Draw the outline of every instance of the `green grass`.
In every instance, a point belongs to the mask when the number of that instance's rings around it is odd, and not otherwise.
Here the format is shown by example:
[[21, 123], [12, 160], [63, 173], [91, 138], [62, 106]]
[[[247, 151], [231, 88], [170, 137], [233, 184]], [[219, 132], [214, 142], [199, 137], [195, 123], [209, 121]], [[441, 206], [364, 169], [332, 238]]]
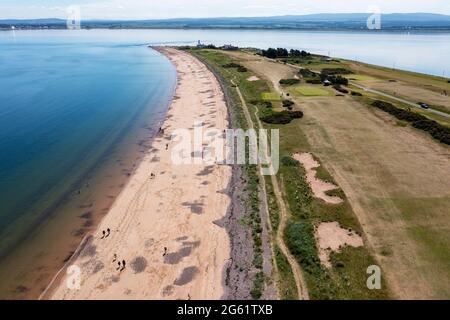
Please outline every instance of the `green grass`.
[[[332, 269], [327, 269], [320, 264], [314, 234], [314, 226], [323, 221], [338, 221], [343, 228], [349, 228], [361, 233], [361, 228], [342, 190], [334, 190], [345, 200], [343, 204], [331, 206], [313, 197], [305, 176], [303, 167], [281, 165], [278, 178], [281, 182], [285, 198], [292, 217], [288, 222], [284, 235], [286, 243], [304, 271], [311, 299], [374, 299], [390, 297], [383, 282], [383, 290], [367, 290], [365, 283], [367, 266], [375, 263], [367, 247], [357, 248], [350, 247], [331, 255]], [[265, 112], [260, 100], [279, 98], [278, 94], [262, 95], [271, 92], [270, 84], [262, 80], [252, 82], [246, 81], [250, 73], [239, 73], [233, 70], [221, 68], [224, 63], [235, 62], [222, 52], [210, 50], [196, 50], [196, 54], [207, 60], [225, 79], [227, 85], [231, 86], [231, 78], [238, 82], [242, 93], [249, 106], [252, 119], [256, 119], [255, 110], [260, 114]], [[255, 166], [246, 166], [246, 171], [249, 181], [247, 186], [249, 214], [247, 224], [251, 229], [255, 253], [253, 264], [257, 271], [252, 288], [252, 296], [257, 299], [262, 294], [264, 278], [260, 271], [262, 259], [260, 253], [261, 241], [260, 237], [259, 200], [257, 196], [259, 182]], [[280, 128], [280, 153], [286, 155], [301, 151], [309, 151], [311, 148], [303, 131], [307, 129], [301, 119], [285, 125], [264, 125], [265, 128]], [[278, 247], [274, 244], [275, 258], [279, 277], [277, 285], [282, 299], [294, 299], [297, 295], [295, 283], [290, 265]], [[270, 180], [264, 178], [265, 182], [269, 211], [269, 217], [273, 230], [273, 238], [279, 225], [279, 210]], [[306, 88], [305, 95], [330, 95], [330, 91], [312, 86], [299, 86]], [[333, 182], [332, 176], [321, 166], [318, 171], [318, 176]], [[236, 112], [242, 116], [242, 109], [234, 94]], [[240, 125], [245, 129], [245, 124]]]
[[[322, 222], [333, 221], [338, 221], [341, 227], [351, 229], [361, 233], [362, 230], [343, 192], [339, 194], [345, 200], [343, 204], [337, 205], [329, 205], [313, 196], [305, 177], [305, 172], [302, 165], [282, 165], [280, 172], [284, 187], [284, 191], [292, 217], [288, 222], [285, 234], [285, 240], [289, 248], [300, 264], [304, 272], [311, 299], [382, 299], [390, 296], [384, 282], [381, 290], [369, 290], [366, 286], [366, 268], [373, 264], [377, 264], [366, 247], [357, 248], [345, 247], [342, 251], [331, 253], [332, 268], [328, 269], [322, 266], [318, 257], [318, 250], [314, 234], [314, 227]], [[321, 177], [330, 177], [326, 170], [322, 169]]]
[[279, 94], [272, 92], [265, 92], [261, 93], [261, 99], [265, 101], [281, 101], [282, 99]]
[[318, 96], [329, 96], [331, 95], [330, 92], [324, 89], [318, 87], [312, 86], [299, 86], [294, 89], [294, 92], [303, 96], [309, 97]]
[[276, 262], [278, 269], [280, 280], [278, 283], [278, 289], [280, 294], [280, 298], [284, 300], [298, 300], [298, 293], [291, 267], [288, 261], [277, 245], [274, 245], [275, 257]]
[[344, 77], [352, 81], [359, 81], [376, 80], [381, 80], [374, 77], [368, 75], [358, 74], [348, 74], [350, 75], [345, 75]]

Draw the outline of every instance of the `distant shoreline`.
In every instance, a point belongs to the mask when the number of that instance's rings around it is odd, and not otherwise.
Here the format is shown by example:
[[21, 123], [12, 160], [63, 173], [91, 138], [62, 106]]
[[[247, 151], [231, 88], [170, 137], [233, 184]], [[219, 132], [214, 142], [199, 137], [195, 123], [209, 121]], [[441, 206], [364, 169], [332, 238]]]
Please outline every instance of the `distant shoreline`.
[[[81, 30], [232, 30], [265, 31], [294, 31], [317, 32], [355, 32], [376, 34], [379, 33], [404, 33], [411, 32], [418, 33], [422, 32], [427, 33], [450, 33], [450, 27], [440, 28], [411, 28], [407, 29], [403, 28], [385, 28], [378, 30], [370, 30], [366, 28], [299, 28], [277, 27], [174, 27], [166, 26], [144, 27], [89, 27], [81, 26]], [[27, 26], [23, 27], [19, 26], [15, 26], [15, 31], [30, 31], [37, 30], [35, 31], [56, 30], [69, 30], [64, 23], [64, 26], [52, 27], [41, 26], [43, 27]], [[2, 26], [0, 22], [0, 31], [12, 31], [11, 26]]]

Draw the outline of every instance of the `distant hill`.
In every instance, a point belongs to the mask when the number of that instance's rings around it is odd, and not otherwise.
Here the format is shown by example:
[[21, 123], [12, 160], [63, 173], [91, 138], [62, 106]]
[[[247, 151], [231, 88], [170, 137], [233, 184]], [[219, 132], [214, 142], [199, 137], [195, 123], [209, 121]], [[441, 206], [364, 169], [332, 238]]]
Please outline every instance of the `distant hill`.
[[[160, 19], [150, 20], [83, 20], [81, 24], [83, 28], [161, 28], [219, 28], [223, 29], [234, 28], [244, 29], [248, 28], [269, 29], [344, 30], [362, 30], [367, 29], [367, 20], [370, 14], [366, 13], [352, 13], [336, 14], [329, 13], [325, 14], [319, 14], [265, 17], [199, 18]], [[426, 13], [393, 13], [393, 14], [381, 14], [382, 29], [387, 30], [450, 30], [450, 16], [446, 15]], [[65, 28], [66, 24], [65, 20], [59, 19], [34, 19], [30, 20], [0, 20], [0, 28], [8, 29], [14, 26], [17, 28]]]

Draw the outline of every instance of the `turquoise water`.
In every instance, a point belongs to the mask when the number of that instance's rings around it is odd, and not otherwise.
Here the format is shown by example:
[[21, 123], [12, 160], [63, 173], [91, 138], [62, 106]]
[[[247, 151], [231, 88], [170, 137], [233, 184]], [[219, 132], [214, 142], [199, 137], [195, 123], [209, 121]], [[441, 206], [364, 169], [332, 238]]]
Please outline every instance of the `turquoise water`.
[[86, 182], [88, 177], [95, 176], [95, 171], [109, 155], [132, 137], [132, 144], [138, 142], [140, 129], [147, 128], [150, 132], [157, 127], [172, 96], [176, 83], [176, 71], [168, 60], [144, 45], [121, 42], [83, 41], [77, 38], [66, 41], [54, 41], [38, 36], [14, 41], [0, 36], [0, 257], [6, 256], [23, 239], [52, 215], [58, 206]]

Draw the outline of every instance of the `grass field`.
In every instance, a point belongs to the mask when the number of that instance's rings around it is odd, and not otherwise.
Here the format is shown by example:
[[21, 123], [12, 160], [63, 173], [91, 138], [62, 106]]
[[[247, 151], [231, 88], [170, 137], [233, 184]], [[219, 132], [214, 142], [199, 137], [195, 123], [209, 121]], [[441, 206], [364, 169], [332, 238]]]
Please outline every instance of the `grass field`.
[[315, 86], [306, 86], [302, 85], [302, 86], [295, 87], [292, 91], [302, 96], [308, 97], [321, 96], [330, 96], [331, 94], [328, 90]]
[[267, 101], [281, 101], [282, 99], [279, 94], [272, 92], [264, 92], [260, 94], [262, 95], [261, 96], [262, 100]]
[[[444, 280], [450, 278], [449, 255], [450, 225], [447, 213], [450, 206], [450, 173], [449, 148], [436, 143], [429, 136], [410, 127], [397, 124], [389, 115], [365, 106], [364, 97], [309, 96], [306, 100], [301, 94], [291, 96], [304, 113], [304, 118], [281, 126], [269, 125], [265, 127], [280, 129], [280, 147], [282, 155], [290, 155], [295, 152], [310, 151], [323, 163], [318, 172], [319, 177], [336, 183], [342, 190], [335, 191], [346, 199], [342, 205], [331, 206], [313, 197], [305, 181], [302, 167], [282, 166], [278, 177], [283, 182], [284, 194], [292, 216], [285, 234], [285, 238], [306, 274], [308, 289], [312, 298], [367, 299], [391, 297], [417, 299], [450, 297], [450, 288]], [[314, 228], [320, 221], [338, 221], [341, 225], [364, 233], [365, 246], [358, 248], [347, 247], [339, 252], [331, 255], [332, 269], [324, 269], [317, 261], [317, 250], [313, 233]], [[228, 53], [237, 62], [248, 68], [262, 79], [258, 85], [247, 89], [244, 84], [240, 84], [241, 90], [253, 111], [252, 116], [262, 107], [252, 102], [261, 99], [261, 93], [281, 89], [276, 85], [280, 79], [292, 77], [294, 70], [283, 64], [270, 62], [238, 52]], [[364, 65], [361, 73], [374, 77], [387, 79], [398, 75], [399, 81], [412, 83], [421, 79], [420, 85], [446, 86], [442, 79], [407, 73], [390, 72], [387, 68], [374, 68]], [[365, 285], [365, 268], [370, 264], [381, 264], [384, 283], [381, 291], [368, 291]], [[276, 257], [280, 278], [278, 287], [283, 289], [282, 297], [289, 298], [294, 294], [289, 284], [290, 274], [282, 257]], [[276, 205], [269, 203], [271, 222], [276, 226], [278, 217]], [[343, 61], [340, 66], [353, 66], [352, 62]], [[270, 200], [270, 185], [266, 184]]]
[[377, 80], [377, 78], [371, 76], [360, 74], [348, 74], [350, 75], [345, 75], [345, 79], [346, 78], [352, 81], [362, 81]]

